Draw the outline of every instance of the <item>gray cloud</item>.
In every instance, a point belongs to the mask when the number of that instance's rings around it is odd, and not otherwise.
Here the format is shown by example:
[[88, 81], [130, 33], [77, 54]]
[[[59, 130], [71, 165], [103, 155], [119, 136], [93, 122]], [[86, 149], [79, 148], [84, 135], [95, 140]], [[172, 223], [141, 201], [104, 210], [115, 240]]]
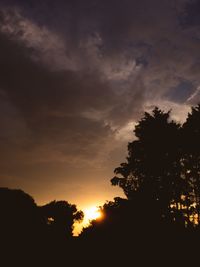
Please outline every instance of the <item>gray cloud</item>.
[[0, 88], [1, 124], [0, 143], [2, 148], [0, 156], [1, 160], [1, 179], [4, 184], [25, 186], [35, 194], [39, 194], [36, 189], [38, 184], [52, 188], [57, 183], [57, 193], [64, 185], [73, 187], [75, 183], [81, 187], [80, 192], [95, 181], [102, 190], [102, 182], [109, 184], [109, 178], [113, 169], [124, 157], [127, 141], [133, 138], [132, 128], [145, 109], [149, 110], [154, 104], [166, 109], [174, 108], [173, 117], [182, 122], [190, 106], [198, 101], [200, 81], [199, 68], [200, 61], [199, 48], [199, 21], [196, 11], [199, 7], [198, 1], [170, 1], [166, 0], [118, 1], [90, 1], [43, 1], [39, 4], [35, 1], [14, 1], [10, 0], [1, 2], [0, 23], [0, 61]]

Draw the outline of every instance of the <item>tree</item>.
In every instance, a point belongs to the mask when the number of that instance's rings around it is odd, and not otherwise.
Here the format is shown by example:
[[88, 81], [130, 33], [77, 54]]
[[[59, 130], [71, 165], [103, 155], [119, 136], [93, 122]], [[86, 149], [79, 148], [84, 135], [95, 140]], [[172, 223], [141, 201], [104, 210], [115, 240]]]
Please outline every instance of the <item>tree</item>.
[[26, 265], [37, 265], [35, 261], [37, 257], [40, 258], [44, 255], [44, 252], [47, 246], [47, 241], [46, 243], [47, 236], [45, 219], [42, 215], [40, 211], [33, 198], [29, 195], [21, 190], [16, 189], [0, 188], [0, 217], [1, 215], [0, 224], [1, 248], [1, 265], [6, 266], [22, 266], [22, 262], [26, 262]]
[[69, 238], [72, 234], [73, 224], [74, 220], [81, 220], [83, 217], [83, 213], [77, 210], [76, 206], [64, 201], [53, 201], [46, 205], [41, 207], [37, 206], [33, 198], [29, 195], [21, 190], [16, 190], [5, 188], [0, 188], [0, 226], [1, 248], [1, 258], [0, 263], [4, 266], [24, 266], [23, 263], [27, 266], [31, 265], [36, 266], [51, 266], [53, 265], [57, 266], [67, 265], [75, 256], [76, 251], [73, 238]]
[[182, 161], [183, 169], [183, 175], [188, 185], [188, 192], [185, 199], [189, 202], [189, 206], [187, 210], [188, 212], [188, 221], [192, 216], [195, 221], [195, 223], [199, 223], [200, 219], [200, 104], [192, 108], [191, 111], [188, 115], [187, 119], [182, 128], [182, 137], [184, 145]]
[[0, 188], [0, 215], [1, 213], [0, 227], [1, 235], [6, 235], [6, 238], [15, 236], [16, 239], [21, 238], [30, 239], [35, 237], [39, 235], [41, 230], [45, 225], [45, 221], [43, 217], [42, 217], [34, 200], [31, 196], [21, 190], [4, 188]]
[[127, 161], [115, 169], [116, 176], [111, 180], [112, 185], [117, 185], [121, 187], [128, 198], [128, 199], [137, 201], [145, 213], [150, 217], [159, 215], [159, 218], [163, 218], [166, 220], [176, 220], [175, 212], [171, 209], [171, 205], [174, 203], [178, 211], [178, 203], [180, 203], [182, 195], [186, 189], [186, 184], [184, 179], [182, 179], [180, 162], [181, 154], [180, 129], [180, 125], [170, 119], [170, 112], [166, 112], [162, 111], [156, 107], [152, 112], [152, 114], [145, 112], [144, 116], [138, 123], [135, 128], [134, 132], [137, 139], [128, 144], [128, 154]]
[[74, 222], [77, 221], [81, 221], [83, 218], [83, 212], [77, 210], [76, 205], [70, 204], [66, 201], [53, 201], [41, 207], [42, 211], [46, 218], [47, 222], [56, 234], [63, 237], [68, 236], [68, 237], [72, 236], [73, 226]]

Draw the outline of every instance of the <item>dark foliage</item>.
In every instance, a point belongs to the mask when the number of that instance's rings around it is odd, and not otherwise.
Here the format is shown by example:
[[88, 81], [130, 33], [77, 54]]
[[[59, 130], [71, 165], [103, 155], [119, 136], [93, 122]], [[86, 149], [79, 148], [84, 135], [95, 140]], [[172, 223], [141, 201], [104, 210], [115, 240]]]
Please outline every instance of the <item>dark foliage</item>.
[[136, 138], [134, 141], [128, 144], [128, 156], [125, 162], [115, 169], [116, 176], [110, 180], [113, 185], [121, 187], [128, 199], [116, 198], [114, 202], [106, 203], [103, 208], [103, 212], [105, 215], [105, 221], [94, 221], [91, 227], [85, 230], [80, 237], [84, 240], [97, 240], [97, 243], [102, 244], [106, 251], [112, 251], [116, 257], [118, 254], [118, 260], [123, 259], [123, 262], [138, 262], [145, 266], [143, 260], [148, 259], [148, 265], [152, 264], [162, 265], [162, 261], [171, 265], [171, 261], [175, 264], [181, 265], [186, 263], [191, 264], [197, 260], [197, 254], [198, 248], [193, 245], [200, 237], [199, 221], [200, 181], [200, 106], [192, 108], [185, 123], [180, 125], [170, 119], [170, 112], [164, 112], [156, 107], [151, 113], [145, 113], [143, 118], [139, 121], [134, 130]]
[[70, 204], [66, 201], [53, 201], [41, 207], [42, 214], [44, 215], [46, 220], [49, 227], [56, 237], [64, 237], [62, 238], [68, 237], [68, 238], [72, 237], [73, 226], [75, 219], [76, 221], [80, 221], [82, 220], [84, 216], [82, 211], [78, 211], [75, 205]]
[[125, 162], [115, 169], [116, 176], [111, 180], [111, 184], [122, 188], [127, 198], [123, 199], [117, 197], [112, 201], [105, 203], [101, 210], [103, 214], [103, 220], [97, 220], [92, 222], [90, 227], [84, 229], [79, 237], [72, 237], [73, 223], [83, 219], [83, 213], [77, 210], [76, 206], [64, 201], [53, 201], [41, 207], [37, 206], [32, 197], [20, 190], [12, 190], [5, 188], [0, 188], [0, 232], [2, 249], [1, 262], [6, 261], [2, 266], [89, 266], [93, 265], [102, 266], [160, 266], [164, 265], [171, 266], [192, 265], [198, 261], [199, 248], [195, 245], [200, 239], [200, 131], [200, 105], [192, 108], [183, 126], [170, 119], [170, 112], [164, 112], [156, 107], [151, 113], [145, 113], [143, 118], [139, 121], [134, 130], [136, 139], [128, 145], [128, 156]]
[[40, 207], [36, 205], [32, 197], [20, 190], [13, 190], [6, 188], [0, 188], [0, 229], [1, 255], [0, 260], [2, 266], [59, 266], [68, 259], [68, 261], [72, 261], [73, 257], [73, 250], [74, 240], [72, 240], [72, 225], [75, 220], [81, 220], [83, 217], [83, 213], [77, 210], [76, 206], [72, 205], [65, 201], [54, 201], [44, 206]]
[[192, 224], [198, 224], [199, 204], [198, 205], [200, 190], [199, 184], [200, 166], [200, 143], [199, 139], [200, 135], [200, 105], [193, 108], [185, 123], [181, 126], [170, 119], [170, 112], [164, 112], [155, 107], [152, 114], [146, 113], [136, 126], [134, 131], [137, 139], [128, 144], [128, 153], [127, 162], [121, 164], [121, 166], [115, 169], [116, 176], [111, 180], [112, 184], [120, 186], [124, 191], [129, 200], [137, 200], [144, 213], [148, 212], [149, 208], [158, 218], [168, 223], [175, 223], [189, 227]]

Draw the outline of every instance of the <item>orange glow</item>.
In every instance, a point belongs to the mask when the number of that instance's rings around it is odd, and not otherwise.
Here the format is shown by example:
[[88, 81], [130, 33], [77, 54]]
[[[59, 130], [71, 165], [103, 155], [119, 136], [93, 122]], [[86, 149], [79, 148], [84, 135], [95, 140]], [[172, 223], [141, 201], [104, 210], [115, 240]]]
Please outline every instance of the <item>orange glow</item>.
[[85, 217], [85, 221], [89, 221], [88, 222], [93, 220], [100, 219], [102, 216], [102, 214], [98, 207], [97, 207], [93, 206], [95, 207], [90, 207], [85, 209], [84, 212]]
[[103, 215], [100, 209], [96, 206], [91, 206], [83, 209], [84, 214], [84, 218], [82, 222], [81, 223], [77, 222], [74, 225], [74, 229], [73, 233], [75, 237], [76, 236], [80, 234], [83, 228], [89, 227], [91, 223], [91, 221], [95, 220], [99, 220], [103, 218]]

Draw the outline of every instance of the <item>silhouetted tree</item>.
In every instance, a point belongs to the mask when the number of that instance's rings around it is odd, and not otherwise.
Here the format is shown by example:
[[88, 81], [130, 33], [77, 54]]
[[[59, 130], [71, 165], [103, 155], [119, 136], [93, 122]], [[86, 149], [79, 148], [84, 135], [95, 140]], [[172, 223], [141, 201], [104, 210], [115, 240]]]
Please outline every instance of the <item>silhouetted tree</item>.
[[[120, 261], [121, 266], [135, 264], [138, 260], [141, 267], [145, 264], [141, 261], [144, 257], [152, 258], [152, 264], [158, 259], [158, 255], [164, 259], [178, 259], [177, 267], [187, 259], [190, 265], [198, 252], [198, 247], [190, 245], [200, 240], [200, 226], [193, 226], [200, 221], [200, 104], [191, 110], [186, 121], [182, 126], [170, 119], [170, 112], [165, 112], [157, 108], [150, 113], [145, 113], [143, 118], [137, 124], [134, 131], [136, 139], [128, 145], [128, 155], [127, 160], [115, 169], [116, 176], [111, 180], [112, 184], [120, 186], [124, 191], [126, 199], [117, 197], [112, 201], [107, 202], [100, 208], [103, 214], [103, 220], [94, 220], [89, 228], [85, 228], [78, 239], [72, 236], [74, 222], [83, 220], [83, 212], [77, 210], [76, 206], [64, 201], [53, 201], [41, 207], [37, 206], [32, 197], [20, 190], [13, 190], [6, 188], [0, 188], [0, 233], [1, 241], [4, 245], [3, 254], [8, 262], [10, 258], [12, 264], [6, 266], [22, 266], [23, 261], [29, 265], [34, 262], [34, 266], [38, 266], [38, 259], [42, 257], [39, 265], [49, 266], [51, 264], [55, 266], [65, 266], [70, 264], [74, 266], [86, 265], [92, 256], [102, 265], [118, 266]], [[20, 261], [15, 260], [20, 256]], [[2, 263], [2, 258], [0, 264], [5, 267]]]
[[32, 238], [29, 236], [35, 236], [36, 232], [45, 225], [45, 220], [41, 215], [33, 198], [29, 195], [25, 193], [21, 190], [13, 190], [6, 188], [0, 188], [0, 212], [1, 216], [0, 225], [0, 229], [2, 234], [6, 234], [8, 238], [9, 235], [27, 238]]
[[26, 261], [33, 264], [34, 260], [44, 254], [47, 242], [46, 241], [47, 236], [46, 233], [46, 225], [45, 220], [37, 206], [32, 197], [21, 190], [17, 190], [5, 188], [0, 188], [0, 228], [1, 246], [1, 250], [0, 265], [5, 266], [22, 266]]
[[[188, 206], [186, 202], [188, 218], [188, 222], [190, 217], [193, 217], [197, 224], [200, 220], [199, 216], [200, 212], [200, 105], [195, 106], [197, 107], [192, 107], [191, 111], [188, 115], [187, 119], [182, 128], [183, 150], [182, 164], [183, 170], [183, 174], [182, 174], [187, 182], [188, 186], [188, 191], [185, 196], [185, 200], [188, 202]], [[195, 218], [196, 215], [196, 220]]]
[[[170, 112], [165, 112], [157, 108], [150, 113], [146, 112], [143, 118], [139, 121], [134, 130], [136, 139], [132, 142], [128, 144], [128, 156], [126, 162], [122, 163], [115, 171], [116, 176], [111, 180], [112, 184], [120, 186], [128, 199], [115, 198], [115, 200], [106, 203], [102, 208], [104, 215], [104, 220], [93, 221], [90, 228], [84, 229], [80, 237], [84, 244], [88, 244], [89, 249], [96, 255], [96, 250], [101, 249], [108, 259], [112, 253], [115, 258], [111, 264], [118, 263], [118, 259], [123, 259], [123, 264], [133, 262], [139, 260], [141, 265], [141, 258], [145, 255], [152, 256], [154, 264], [158, 256], [164, 259], [176, 259], [179, 265], [187, 260], [193, 260], [194, 250], [197, 254], [197, 247], [191, 246], [193, 242], [197, 241], [200, 236], [199, 226], [194, 228], [191, 220], [195, 218], [199, 219], [200, 183], [200, 105], [193, 108], [186, 121], [182, 126], [170, 119]], [[98, 243], [98, 249], [93, 245]], [[183, 259], [182, 254], [186, 255]]]
[[46, 218], [47, 222], [51, 228], [55, 233], [56, 234], [63, 237], [68, 236], [68, 237], [72, 236], [73, 226], [74, 222], [77, 221], [81, 221], [83, 218], [83, 212], [77, 210], [76, 205], [70, 204], [66, 201], [53, 201], [41, 207], [41, 209]]
[[0, 188], [0, 228], [1, 250], [0, 265], [5, 266], [62, 266], [62, 262], [66, 264], [72, 260], [75, 254], [74, 241], [72, 236], [73, 224], [75, 220], [81, 221], [83, 217], [83, 212], [77, 210], [76, 206], [68, 203], [67, 201], [53, 201], [46, 205], [41, 207], [37, 206], [33, 198], [21, 190], [14, 190], [6, 188]]
[[181, 196], [184, 192], [185, 188], [185, 182], [181, 175], [180, 159], [181, 157], [180, 130], [180, 125], [171, 120], [170, 119], [170, 112], [166, 112], [162, 111], [156, 107], [151, 114], [146, 112], [144, 116], [136, 126], [134, 132], [137, 139], [128, 144], [128, 155], [126, 163], [122, 163], [120, 167], [116, 168], [115, 173], [119, 176], [115, 176], [111, 181], [113, 185], [119, 185], [124, 191], [128, 199], [136, 199], [136, 198], [142, 209], [141, 203], [143, 206], [143, 212], [148, 214], [150, 209], [152, 215], [155, 211], [155, 215], [159, 214], [160, 218], [171, 219], [175, 219], [171, 207], [174, 202], [176, 207], [181, 200]]

